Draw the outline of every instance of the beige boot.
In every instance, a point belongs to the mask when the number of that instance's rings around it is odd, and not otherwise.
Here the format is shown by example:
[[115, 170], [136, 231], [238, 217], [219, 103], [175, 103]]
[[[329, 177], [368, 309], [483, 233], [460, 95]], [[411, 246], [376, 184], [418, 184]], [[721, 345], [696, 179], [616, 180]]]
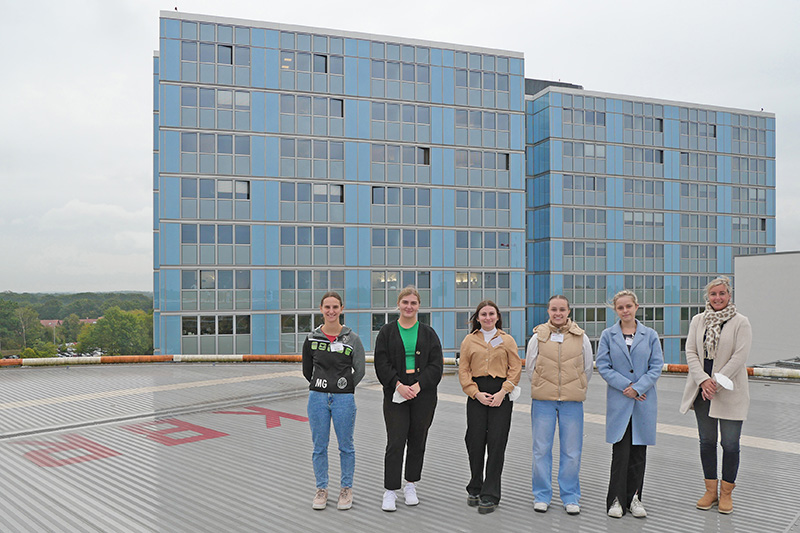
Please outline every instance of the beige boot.
[[727, 514], [731, 513], [733, 509], [732, 500], [732, 492], [736, 484], [723, 481], [722, 479], [720, 488], [719, 505], [718, 509], [720, 513]]
[[718, 498], [717, 493], [718, 483], [718, 479], [704, 479], [705, 487], [705, 494], [697, 501], [696, 506], [698, 509], [705, 510], [711, 509], [714, 505], [718, 503]]

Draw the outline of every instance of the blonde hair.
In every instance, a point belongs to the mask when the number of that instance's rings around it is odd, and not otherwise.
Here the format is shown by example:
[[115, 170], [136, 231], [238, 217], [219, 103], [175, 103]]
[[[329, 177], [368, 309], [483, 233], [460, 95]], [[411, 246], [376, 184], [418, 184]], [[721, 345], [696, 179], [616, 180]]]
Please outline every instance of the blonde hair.
[[626, 297], [630, 297], [635, 305], [638, 306], [639, 304], [637, 295], [632, 291], [627, 289], [623, 289], [615, 294], [613, 297], [611, 304], [612, 309], [616, 308], [616, 303], [619, 298]]
[[408, 285], [399, 292], [397, 299], [398, 306], [402, 298], [407, 296], [412, 295], [416, 296], [417, 300], [421, 303], [421, 298], [419, 293], [417, 289], [412, 285]]
[[723, 275], [719, 276], [708, 283], [704, 288], [703, 296], [705, 301], [709, 303], [709, 292], [711, 288], [720, 285], [724, 285], [726, 288], [732, 299], [733, 295], [733, 292], [730, 278]]

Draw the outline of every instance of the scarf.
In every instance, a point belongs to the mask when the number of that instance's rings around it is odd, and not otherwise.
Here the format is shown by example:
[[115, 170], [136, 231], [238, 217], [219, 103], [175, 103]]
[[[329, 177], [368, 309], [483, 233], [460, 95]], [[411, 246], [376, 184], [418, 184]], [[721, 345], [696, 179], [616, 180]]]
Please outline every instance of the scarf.
[[715, 311], [707, 301], [704, 315], [705, 335], [704, 346], [706, 354], [705, 358], [710, 359], [714, 359], [716, 354], [723, 324], [735, 316], [737, 311], [735, 305], [731, 302], [723, 309], [719, 311]]

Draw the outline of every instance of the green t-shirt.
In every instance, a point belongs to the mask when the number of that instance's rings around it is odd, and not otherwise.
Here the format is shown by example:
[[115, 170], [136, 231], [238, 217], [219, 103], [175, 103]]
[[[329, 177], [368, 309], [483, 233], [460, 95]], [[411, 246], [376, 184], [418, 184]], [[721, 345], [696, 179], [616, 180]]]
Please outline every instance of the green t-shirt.
[[404, 328], [398, 323], [399, 332], [404, 345], [406, 358], [406, 370], [416, 370], [416, 362], [415, 358], [418, 333], [419, 326], [419, 322], [416, 322], [411, 328]]

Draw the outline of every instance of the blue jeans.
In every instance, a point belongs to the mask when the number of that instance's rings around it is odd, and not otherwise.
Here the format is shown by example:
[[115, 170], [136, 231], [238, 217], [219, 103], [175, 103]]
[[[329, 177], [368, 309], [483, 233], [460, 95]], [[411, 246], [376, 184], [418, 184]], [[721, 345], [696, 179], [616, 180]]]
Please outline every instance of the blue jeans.
[[701, 462], [704, 473], [704, 478], [716, 480], [718, 472], [717, 445], [719, 432], [723, 452], [722, 457], [722, 480], [733, 484], [737, 476], [740, 456], [740, 438], [743, 421], [735, 420], [718, 419], [709, 416], [710, 401], [703, 399], [699, 392], [693, 405], [697, 422], [700, 445]]
[[583, 436], [583, 402], [571, 401], [552, 401], [532, 400], [531, 416], [532, 420], [533, 456], [532, 488], [535, 502], [550, 503], [552, 496], [552, 451], [556, 424], [558, 421], [560, 452], [558, 479], [561, 502], [565, 504], [578, 504], [580, 499], [580, 483], [579, 476]]
[[328, 448], [330, 433], [330, 426], [332, 421], [337, 438], [340, 455], [341, 475], [341, 487], [352, 487], [355, 464], [355, 453], [353, 439], [356, 411], [354, 394], [342, 393], [332, 394], [310, 390], [307, 409], [312, 437], [313, 447], [312, 461], [316, 482], [316, 488], [328, 488]]

